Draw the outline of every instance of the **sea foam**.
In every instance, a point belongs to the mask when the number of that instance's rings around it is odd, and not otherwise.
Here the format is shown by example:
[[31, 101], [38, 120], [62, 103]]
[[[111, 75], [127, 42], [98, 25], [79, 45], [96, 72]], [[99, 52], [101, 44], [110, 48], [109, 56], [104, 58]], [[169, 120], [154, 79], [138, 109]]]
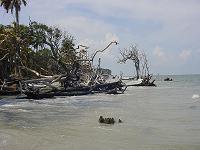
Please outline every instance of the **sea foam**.
[[192, 99], [196, 99], [200, 98], [200, 95], [196, 94], [193, 94]]

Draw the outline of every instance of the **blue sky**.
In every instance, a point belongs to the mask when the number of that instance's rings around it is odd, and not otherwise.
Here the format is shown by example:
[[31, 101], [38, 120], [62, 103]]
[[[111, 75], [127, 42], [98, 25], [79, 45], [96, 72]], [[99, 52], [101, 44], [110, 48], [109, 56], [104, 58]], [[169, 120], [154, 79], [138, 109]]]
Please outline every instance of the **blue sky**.
[[[125, 65], [117, 63], [120, 49], [126, 48], [133, 44], [137, 44], [140, 49], [146, 52], [149, 61], [150, 69], [153, 74], [200, 74], [200, 41], [199, 43], [200, 35], [200, 0], [117, 0], [103, 0], [99, 1], [89, 0], [69, 0], [65, 1], [55, 0], [33, 0], [28, 2], [28, 7], [22, 7], [20, 18], [20, 23], [28, 24], [30, 15], [32, 20], [47, 24], [52, 26], [56, 26], [72, 34], [76, 40], [76, 44], [84, 44], [90, 47], [90, 54], [95, 50], [103, 48], [111, 41], [116, 40], [120, 43], [118, 46], [113, 46], [103, 54], [97, 55], [102, 58], [102, 67], [113, 69], [113, 73], [118, 74], [122, 71], [126, 74], [130, 74], [134, 73], [134, 65], [130, 62]], [[6, 13], [1, 7], [0, 9], [0, 23], [4, 24], [8, 24], [13, 21], [14, 16]]]

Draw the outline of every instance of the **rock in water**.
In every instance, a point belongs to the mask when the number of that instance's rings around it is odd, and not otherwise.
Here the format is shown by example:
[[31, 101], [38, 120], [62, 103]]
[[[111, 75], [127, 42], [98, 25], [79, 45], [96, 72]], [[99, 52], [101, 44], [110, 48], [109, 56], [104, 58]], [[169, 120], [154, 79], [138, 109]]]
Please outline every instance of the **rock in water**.
[[122, 120], [120, 119], [117, 121], [120, 123], [122, 123]]
[[99, 123], [104, 123], [105, 121], [106, 120], [102, 117], [104, 116], [100, 116], [99, 121]]
[[115, 122], [114, 118], [103, 118], [103, 116], [100, 116], [99, 121], [99, 123], [112, 124], [116, 123]]

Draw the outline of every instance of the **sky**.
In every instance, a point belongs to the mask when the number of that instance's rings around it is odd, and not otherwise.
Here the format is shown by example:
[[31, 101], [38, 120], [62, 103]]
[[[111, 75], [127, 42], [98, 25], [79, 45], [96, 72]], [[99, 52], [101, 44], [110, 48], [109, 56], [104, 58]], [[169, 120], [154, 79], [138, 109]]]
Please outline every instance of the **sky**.
[[[76, 45], [82, 44], [88, 46], [90, 54], [96, 50], [102, 49], [109, 43], [115, 40], [120, 43], [117, 45], [113, 45], [103, 53], [96, 56], [101, 58], [102, 62], [101, 66], [112, 70], [113, 74], [119, 74], [122, 72], [127, 75], [135, 74], [135, 69], [133, 63], [130, 61], [125, 64], [118, 64], [117, 62], [120, 57], [119, 51], [136, 44], [138, 48], [146, 53], [151, 73], [155, 75], [160, 74], [200, 74], [200, 4], [200, 0], [102, 0], [100, 1], [92, 0], [27, 0], [28, 4], [26, 7], [22, 7], [20, 14], [20, 22], [27, 25], [30, 17], [32, 21], [37, 21], [52, 26], [58, 27], [74, 36]], [[0, 24], [10, 24], [14, 19], [14, 15], [8, 14], [6, 12], [3, 8], [0, 8]], [[97, 65], [97, 60], [95, 62]]]

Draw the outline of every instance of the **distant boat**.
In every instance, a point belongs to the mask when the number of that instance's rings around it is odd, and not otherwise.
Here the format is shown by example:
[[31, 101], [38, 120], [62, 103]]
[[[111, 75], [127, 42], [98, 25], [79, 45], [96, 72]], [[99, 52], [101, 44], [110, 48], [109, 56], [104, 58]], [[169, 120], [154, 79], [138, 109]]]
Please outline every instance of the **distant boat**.
[[173, 79], [168, 77], [163, 80], [165, 81], [173, 81]]

